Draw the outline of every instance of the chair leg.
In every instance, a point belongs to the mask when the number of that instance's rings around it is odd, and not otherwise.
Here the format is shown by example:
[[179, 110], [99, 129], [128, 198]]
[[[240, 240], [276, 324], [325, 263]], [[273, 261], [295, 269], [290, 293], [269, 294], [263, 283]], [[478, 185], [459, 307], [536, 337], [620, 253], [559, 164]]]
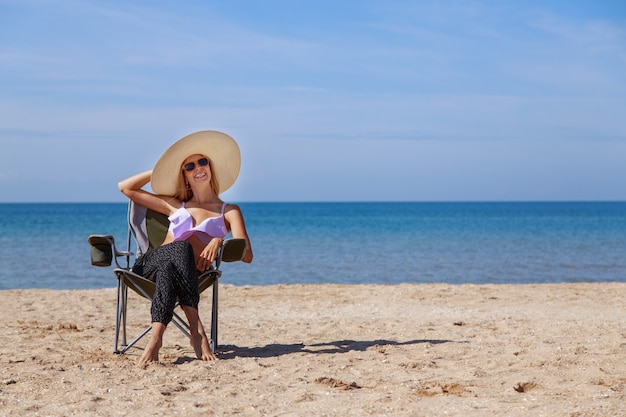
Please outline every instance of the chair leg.
[[122, 341], [123, 345], [127, 345], [127, 313], [128, 291], [128, 286], [125, 284], [123, 284], [123, 294], [122, 298], [123, 302], [122, 307], [123, 305], [122, 312], [122, 328], [123, 334]]
[[218, 280], [216, 279], [213, 284], [212, 306], [211, 323], [211, 330], [210, 345], [212, 351], [216, 352], [218, 345]]
[[116, 319], [115, 334], [114, 349], [114, 353], [119, 353], [119, 339], [121, 328], [123, 309], [123, 303], [122, 296], [123, 298], [122, 285], [122, 281], [118, 278], [117, 292], [116, 309]]
[[[118, 348], [121, 346], [127, 346], [126, 320], [127, 310], [128, 287], [124, 283], [122, 279], [118, 277], [117, 300], [117, 305], [116, 326], [115, 330], [114, 353], [122, 353], [127, 349], [121, 350]], [[120, 341], [120, 336], [121, 338], [121, 344]]]
[[129, 349], [138, 341], [142, 338], [152, 329], [152, 324], [145, 329], [138, 335], [127, 345], [120, 351], [117, 353], [123, 354]]
[[174, 311], [173, 316], [171, 323], [173, 323], [183, 334], [189, 338], [191, 337], [189, 331], [191, 330], [188, 323], [179, 315]]
[[[129, 285], [126, 284], [124, 276], [118, 275], [117, 302], [117, 311], [114, 348], [114, 353], [119, 354], [123, 354], [151, 330], [152, 326], [150, 325], [129, 343], [127, 343], [127, 334], [126, 330], [127, 318], [128, 292]], [[216, 278], [213, 283], [211, 322], [210, 338], [209, 342], [211, 350], [215, 353], [218, 348], [218, 279]], [[190, 329], [188, 323], [178, 314], [175, 311], [172, 322], [185, 336], [190, 337]], [[144, 291], [141, 295], [151, 301], [151, 296]]]

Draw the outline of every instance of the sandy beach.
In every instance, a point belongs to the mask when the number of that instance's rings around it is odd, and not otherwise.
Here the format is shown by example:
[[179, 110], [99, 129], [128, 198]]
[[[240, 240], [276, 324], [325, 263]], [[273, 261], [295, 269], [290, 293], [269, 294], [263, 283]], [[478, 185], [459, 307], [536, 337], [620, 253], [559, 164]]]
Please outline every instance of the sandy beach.
[[[144, 341], [124, 355], [113, 354], [115, 303], [115, 290], [0, 290], [0, 301], [4, 312], [0, 320], [0, 416], [142, 415], [159, 416], [183, 415], [250, 416], [431, 416], [435, 415], [482, 416], [626, 416], [626, 283], [595, 284], [487, 285], [291, 285], [243, 287], [220, 285], [220, 361], [210, 362], [196, 360], [186, 338], [173, 326], [168, 327], [160, 361], [143, 369], [136, 366]], [[149, 322], [149, 303], [132, 294], [129, 324], [132, 333]], [[210, 313], [210, 297], [203, 295], [199, 312], [208, 328]]]

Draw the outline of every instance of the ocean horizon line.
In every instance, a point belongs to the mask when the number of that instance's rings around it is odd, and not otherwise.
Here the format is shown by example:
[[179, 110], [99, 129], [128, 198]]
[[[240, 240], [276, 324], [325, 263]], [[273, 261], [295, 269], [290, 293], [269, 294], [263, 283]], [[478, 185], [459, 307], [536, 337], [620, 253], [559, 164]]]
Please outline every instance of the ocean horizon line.
[[[321, 200], [319, 201], [307, 200], [261, 201], [229, 200], [237, 204], [383, 204], [387, 203], [394, 204], [527, 204], [539, 204], [544, 203], [551, 204], [560, 203], [567, 204], [590, 203], [626, 203], [626, 200], [593, 199], [585, 200], [579, 200]], [[4, 202], [0, 201], [1, 205], [38, 204], [127, 204], [128, 200], [119, 200], [114, 201], [8, 201]]]

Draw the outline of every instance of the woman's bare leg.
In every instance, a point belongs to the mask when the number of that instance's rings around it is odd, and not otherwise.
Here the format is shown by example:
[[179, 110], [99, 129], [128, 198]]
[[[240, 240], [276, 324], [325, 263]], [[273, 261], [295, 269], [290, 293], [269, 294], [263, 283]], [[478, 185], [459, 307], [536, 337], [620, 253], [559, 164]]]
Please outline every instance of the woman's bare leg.
[[159, 351], [162, 346], [163, 335], [167, 326], [162, 323], [158, 322], [154, 322], [152, 325], [152, 334], [150, 339], [147, 344], [141, 357], [138, 364], [139, 366], [143, 367], [152, 362], [158, 362]]
[[194, 350], [198, 359], [206, 361], [218, 359], [216, 356], [211, 350], [208, 338], [207, 337], [197, 309], [189, 306], [181, 306], [188, 320], [191, 334], [190, 343]]

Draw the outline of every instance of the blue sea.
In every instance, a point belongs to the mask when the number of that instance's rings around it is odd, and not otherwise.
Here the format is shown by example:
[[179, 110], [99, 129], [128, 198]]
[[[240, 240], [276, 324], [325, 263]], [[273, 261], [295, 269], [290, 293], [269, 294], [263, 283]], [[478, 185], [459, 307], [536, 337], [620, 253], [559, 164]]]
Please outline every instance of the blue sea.
[[[241, 203], [255, 255], [253, 264], [231, 263], [223, 265], [222, 282], [237, 285], [255, 285], [300, 283], [383, 284], [414, 283], [498, 283], [626, 282], [626, 202], [601, 202], [405, 203], [384, 202], [380, 203]], [[115, 287], [116, 281], [111, 269], [90, 266], [89, 234], [113, 234], [120, 247], [127, 248], [126, 203], [28, 204], [0, 204], [0, 289], [30, 288], [83, 289]]]

